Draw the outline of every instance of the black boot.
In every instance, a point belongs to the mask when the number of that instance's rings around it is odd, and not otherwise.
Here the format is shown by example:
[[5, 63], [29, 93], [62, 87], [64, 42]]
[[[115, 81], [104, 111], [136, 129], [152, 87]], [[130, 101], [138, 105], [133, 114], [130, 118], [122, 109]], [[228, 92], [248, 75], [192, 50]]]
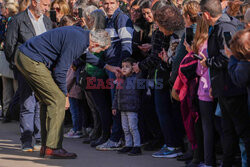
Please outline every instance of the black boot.
[[130, 152], [133, 148], [134, 147], [123, 147], [122, 149], [117, 151], [119, 154], [122, 154]]
[[141, 155], [142, 153], [141, 148], [139, 147], [133, 147], [132, 150], [127, 154], [131, 156]]
[[93, 147], [95, 147], [104, 143], [108, 140], [108, 137], [101, 136], [101, 137], [94, 141], [90, 142], [90, 146]]

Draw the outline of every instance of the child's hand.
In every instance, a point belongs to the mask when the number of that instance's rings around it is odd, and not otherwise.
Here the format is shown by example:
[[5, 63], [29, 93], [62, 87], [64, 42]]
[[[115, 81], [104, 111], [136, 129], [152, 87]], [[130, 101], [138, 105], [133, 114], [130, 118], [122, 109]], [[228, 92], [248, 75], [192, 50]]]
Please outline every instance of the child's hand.
[[70, 106], [69, 99], [68, 95], [66, 98], [65, 109], [66, 110], [68, 110]]
[[115, 116], [117, 112], [116, 109], [113, 109], [112, 112], [113, 115]]
[[209, 93], [210, 98], [213, 98], [212, 92], [212, 88], [210, 88]]
[[140, 71], [140, 69], [138, 65], [140, 63], [134, 63], [133, 66], [133, 70], [135, 73], [139, 73]]
[[207, 59], [205, 55], [201, 52], [199, 53], [203, 58], [200, 62], [203, 67], [207, 68], [206, 61]]
[[186, 42], [186, 39], [184, 42], [184, 45], [188, 53], [192, 52], [191, 46]]

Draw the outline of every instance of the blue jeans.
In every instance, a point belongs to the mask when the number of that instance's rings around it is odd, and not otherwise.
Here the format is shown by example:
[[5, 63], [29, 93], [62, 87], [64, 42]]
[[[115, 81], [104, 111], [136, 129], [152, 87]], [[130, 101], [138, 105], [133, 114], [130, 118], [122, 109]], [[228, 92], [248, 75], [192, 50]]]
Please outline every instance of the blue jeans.
[[165, 144], [169, 147], [179, 147], [183, 146], [184, 129], [182, 121], [182, 119], [180, 111], [180, 104], [177, 102], [172, 103], [170, 97], [170, 93], [168, 89], [166, 90], [164, 89], [158, 90], [154, 89], [155, 95], [155, 105], [156, 111], [159, 121], [162, 133], [163, 133]]
[[72, 98], [69, 97], [70, 107], [71, 116], [72, 116], [73, 129], [76, 133], [76, 131], [80, 131], [82, 130], [83, 122], [83, 114], [84, 110], [83, 112], [84, 106], [82, 100], [78, 99]]
[[125, 138], [125, 142], [126, 142], [125, 146], [128, 147], [140, 147], [141, 143], [140, 142], [140, 136], [138, 128], [138, 114], [135, 112], [121, 112], [122, 126], [124, 132]]
[[[112, 130], [110, 140], [116, 142], [118, 142], [120, 139], [122, 135], [122, 130], [121, 119], [121, 115], [119, 113], [121, 112], [119, 112], [114, 116], [112, 116], [113, 123], [112, 126]], [[116, 77], [114, 73], [106, 70], [106, 74], [107, 73], [109, 79], [115, 79]], [[115, 92], [115, 88], [113, 89], [111, 89], [111, 97], [112, 103], [114, 98]]]
[[37, 100], [33, 91], [26, 81], [22, 74], [18, 71], [17, 73], [18, 87], [18, 91], [20, 95], [20, 122], [21, 140], [22, 144], [27, 145], [31, 145], [32, 143], [32, 137], [33, 135], [36, 140], [40, 140], [41, 136], [40, 132], [41, 128], [40, 121], [40, 106], [38, 100]]

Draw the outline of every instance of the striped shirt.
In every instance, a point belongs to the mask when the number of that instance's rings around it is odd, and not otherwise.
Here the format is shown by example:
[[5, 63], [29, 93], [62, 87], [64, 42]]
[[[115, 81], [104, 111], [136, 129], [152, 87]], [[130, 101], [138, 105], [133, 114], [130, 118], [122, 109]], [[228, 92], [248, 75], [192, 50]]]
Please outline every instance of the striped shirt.
[[134, 28], [133, 30], [133, 24], [131, 20], [126, 14], [122, 13], [121, 9], [119, 8], [118, 8], [110, 19], [107, 19], [106, 29], [105, 29], [109, 34], [111, 38], [111, 46], [106, 52], [105, 57], [105, 61], [106, 63], [111, 65], [120, 66], [123, 59], [132, 55], [132, 41]]

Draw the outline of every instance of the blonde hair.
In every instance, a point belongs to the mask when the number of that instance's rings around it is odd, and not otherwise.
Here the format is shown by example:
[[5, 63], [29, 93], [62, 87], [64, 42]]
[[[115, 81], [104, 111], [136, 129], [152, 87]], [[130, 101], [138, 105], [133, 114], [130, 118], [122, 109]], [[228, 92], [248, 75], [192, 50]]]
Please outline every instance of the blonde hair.
[[19, 4], [19, 12], [21, 12], [25, 11], [30, 4], [32, 2], [29, 0], [21, 0]]
[[199, 16], [197, 18], [197, 26], [196, 31], [193, 42], [192, 49], [194, 53], [199, 54], [198, 51], [199, 53], [200, 48], [208, 38], [208, 25], [206, 21], [203, 17]]
[[183, 7], [183, 14], [185, 17], [189, 16], [192, 23], [196, 23], [197, 21], [198, 14], [200, 11], [200, 6], [198, 2], [193, 0], [194, 1], [190, 1], [184, 4]]
[[240, 10], [240, 9], [242, 2], [238, 0], [234, 0], [236, 1], [229, 1], [228, 4], [227, 14], [231, 16], [237, 16], [237, 14]]
[[60, 13], [64, 15], [68, 15], [70, 12], [70, 8], [68, 4], [65, 0], [54, 0], [51, 4], [51, 8], [53, 8], [54, 4], [58, 4], [60, 9]]
[[250, 29], [243, 29], [245, 30], [238, 31], [233, 37], [230, 43], [230, 48], [233, 54], [237, 59], [242, 60], [250, 60]]
[[6, 3], [5, 6], [6, 10], [7, 8], [9, 12], [9, 16], [13, 16], [17, 14], [19, 10], [17, 9], [19, 9], [19, 5], [16, 3]]

